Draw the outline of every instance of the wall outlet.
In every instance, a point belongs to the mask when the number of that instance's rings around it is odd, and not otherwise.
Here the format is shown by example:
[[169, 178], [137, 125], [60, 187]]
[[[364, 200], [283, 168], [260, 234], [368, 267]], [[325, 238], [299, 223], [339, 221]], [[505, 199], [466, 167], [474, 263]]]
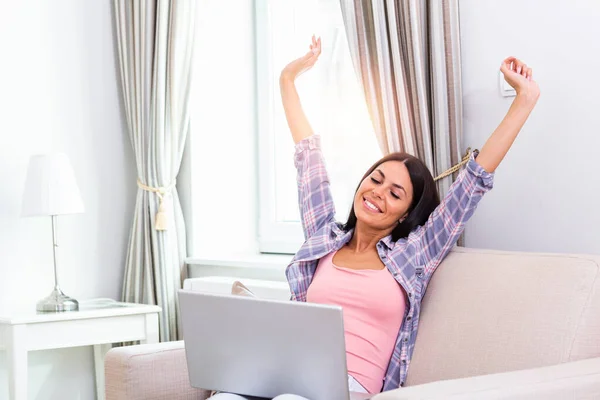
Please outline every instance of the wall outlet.
[[500, 70], [499, 72], [499, 80], [500, 92], [503, 97], [512, 97], [516, 96], [516, 92], [514, 88], [512, 88], [504, 78], [504, 76]]

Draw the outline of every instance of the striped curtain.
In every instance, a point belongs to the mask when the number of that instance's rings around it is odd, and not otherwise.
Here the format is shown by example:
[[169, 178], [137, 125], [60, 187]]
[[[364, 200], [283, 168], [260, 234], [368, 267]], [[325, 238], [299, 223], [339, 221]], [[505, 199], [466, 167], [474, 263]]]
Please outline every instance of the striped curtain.
[[161, 342], [180, 339], [177, 292], [185, 275], [186, 235], [182, 211], [175, 183], [180, 167], [189, 126], [189, 93], [194, 32], [195, 0], [114, 0], [117, 43], [125, 113], [137, 169], [137, 177], [132, 177], [131, 184], [138, 186], [135, 208], [132, 212], [132, 223], [125, 268], [122, 301], [158, 305], [163, 309], [159, 318], [159, 332]]
[[[363, 87], [367, 104], [381, 150], [385, 154], [400, 151], [409, 153], [423, 160], [435, 176], [459, 162], [464, 151], [462, 140], [462, 113], [458, 0], [340, 0], [348, 40], [355, 69]], [[452, 176], [438, 181], [438, 188], [442, 197], [452, 182]]]

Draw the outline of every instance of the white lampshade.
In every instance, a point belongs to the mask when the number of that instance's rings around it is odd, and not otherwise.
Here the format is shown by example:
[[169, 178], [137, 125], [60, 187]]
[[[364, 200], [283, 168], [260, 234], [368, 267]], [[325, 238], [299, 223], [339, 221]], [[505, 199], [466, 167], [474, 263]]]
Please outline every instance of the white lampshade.
[[75, 178], [74, 172], [66, 154], [59, 153], [55, 154], [35, 155], [30, 158], [22, 203], [22, 216], [44, 216], [80, 213], [84, 212], [83, 202]]

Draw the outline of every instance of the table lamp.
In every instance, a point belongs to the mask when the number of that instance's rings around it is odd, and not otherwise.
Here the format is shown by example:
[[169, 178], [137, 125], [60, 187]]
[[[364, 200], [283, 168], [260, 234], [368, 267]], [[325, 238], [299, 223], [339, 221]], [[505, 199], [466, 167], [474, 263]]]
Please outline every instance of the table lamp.
[[21, 215], [25, 217], [34, 216], [50, 216], [52, 223], [52, 232], [55, 286], [51, 294], [37, 303], [36, 309], [40, 312], [52, 312], [77, 311], [79, 307], [78, 301], [64, 294], [59, 287], [57, 269], [57, 215], [84, 213], [83, 202], [75, 178], [74, 172], [68, 158], [64, 153], [55, 154], [35, 155], [31, 157], [29, 162], [23, 198]]

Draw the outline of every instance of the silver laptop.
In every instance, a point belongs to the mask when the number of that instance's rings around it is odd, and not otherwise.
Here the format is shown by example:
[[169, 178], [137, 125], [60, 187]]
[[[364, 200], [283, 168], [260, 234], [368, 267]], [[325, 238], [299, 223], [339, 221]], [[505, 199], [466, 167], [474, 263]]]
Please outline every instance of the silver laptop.
[[348, 385], [342, 312], [341, 307], [320, 305], [300, 302], [267, 300], [241, 296], [219, 295], [179, 290], [179, 301], [190, 382], [193, 387], [202, 388], [270, 399], [280, 394], [289, 393], [299, 395], [311, 400], [360, 400], [370, 398], [367, 394], [349, 393]]

